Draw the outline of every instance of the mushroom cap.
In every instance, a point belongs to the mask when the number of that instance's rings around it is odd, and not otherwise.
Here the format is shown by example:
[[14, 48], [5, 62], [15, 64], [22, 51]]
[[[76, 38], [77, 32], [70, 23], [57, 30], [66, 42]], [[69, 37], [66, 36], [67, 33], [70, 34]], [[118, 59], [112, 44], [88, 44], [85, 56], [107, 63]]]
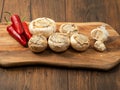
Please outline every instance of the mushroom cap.
[[79, 32], [78, 29], [77, 25], [72, 23], [65, 23], [67, 24], [62, 24], [60, 27], [59, 32], [64, 33], [66, 33], [70, 35], [70, 36], [75, 33], [78, 33]]
[[47, 38], [45, 36], [41, 35], [37, 34], [39, 35], [33, 35], [30, 39], [28, 43], [28, 45], [31, 51], [36, 52], [40, 52], [44, 51], [47, 47]]
[[54, 33], [51, 35], [50, 36], [48, 40], [49, 47], [54, 51], [57, 52], [62, 52], [68, 49], [68, 48], [70, 44], [69, 36], [67, 34], [63, 33]]
[[30, 21], [29, 28], [29, 29], [32, 35], [33, 33], [33, 35], [36, 34], [42, 34], [46, 37], [48, 38], [50, 35], [56, 31], [56, 25], [55, 21], [49, 18], [44, 18], [46, 17], [42, 18], [38, 18], [34, 20], [31, 22]]
[[89, 47], [90, 43], [89, 38], [86, 36], [82, 34], [78, 34], [76, 33], [72, 35], [70, 39], [71, 44], [72, 48], [78, 51], [84, 51]]

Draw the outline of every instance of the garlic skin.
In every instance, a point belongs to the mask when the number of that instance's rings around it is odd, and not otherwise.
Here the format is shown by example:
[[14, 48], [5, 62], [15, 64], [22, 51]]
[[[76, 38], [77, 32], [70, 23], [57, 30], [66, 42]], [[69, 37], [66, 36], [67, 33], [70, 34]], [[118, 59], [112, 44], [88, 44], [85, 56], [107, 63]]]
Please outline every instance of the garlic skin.
[[62, 52], [66, 50], [67, 50], [70, 45], [70, 43], [69, 36], [67, 34], [63, 33], [54, 33], [51, 35], [50, 36], [48, 40], [49, 47], [54, 51], [57, 52]]
[[36, 52], [40, 52], [44, 51], [47, 47], [47, 38], [45, 36], [37, 34], [38, 35], [33, 35], [30, 39], [28, 43], [28, 45], [31, 51]]
[[72, 35], [70, 39], [71, 44], [72, 48], [78, 51], [83, 51], [87, 50], [90, 44], [89, 38], [86, 36], [82, 34], [78, 34], [76, 33]]
[[92, 30], [91, 33], [91, 37], [96, 40], [103, 41], [101, 42], [107, 41], [109, 34], [105, 27], [106, 26], [101, 26], [97, 28]]
[[64, 33], [66, 33], [70, 35], [70, 36], [75, 33], [78, 33], [79, 32], [78, 29], [77, 25], [72, 23], [65, 23], [67, 24], [62, 24], [60, 27], [59, 32]]
[[94, 44], [95, 49], [99, 51], [101, 51], [101, 52], [106, 50], [106, 48], [105, 44], [101, 41], [96, 41]]
[[99, 51], [101, 51], [101, 52], [106, 50], [106, 46], [105, 46], [104, 42], [108, 40], [109, 33], [108, 32], [106, 29], [105, 25], [103, 25], [97, 28], [92, 30], [91, 33], [91, 37], [97, 41], [94, 43], [94, 48]]
[[42, 17], [44, 18], [38, 18], [34, 20], [31, 22], [30, 21], [29, 27], [30, 33], [34, 35], [35, 34], [42, 34], [46, 37], [48, 38], [52, 33], [56, 32], [56, 25], [55, 21], [49, 18], [48, 18]]

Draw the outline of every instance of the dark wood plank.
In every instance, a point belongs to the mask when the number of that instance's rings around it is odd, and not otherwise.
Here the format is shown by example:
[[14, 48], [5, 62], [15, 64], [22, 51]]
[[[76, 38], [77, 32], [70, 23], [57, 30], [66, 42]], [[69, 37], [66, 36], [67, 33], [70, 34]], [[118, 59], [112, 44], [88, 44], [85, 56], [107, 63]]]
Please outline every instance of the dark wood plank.
[[32, 19], [33, 19], [41, 17], [48, 17], [54, 19], [56, 21], [65, 21], [65, 0], [32, 0], [34, 1], [31, 0], [31, 7]]
[[68, 90], [66, 85], [67, 79], [65, 75], [67, 74], [66, 70], [58, 69], [47, 67], [32, 66], [30, 67], [22, 67], [20, 68], [0, 69], [0, 90]]
[[69, 81], [68, 87], [69, 85], [69, 90], [93, 90], [95, 89], [91, 89], [91, 77], [90, 79], [91, 75], [91, 72], [87, 70], [79, 70], [81, 69], [75, 70], [76, 69], [72, 70], [69, 70], [68, 75], [68, 83]]
[[[86, 0], [66, 0], [66, 21], [82, 22], [93, 21], [100, 21], [108, 23], [113, 27], [120, 33], [120, 16], [119, 18], [120, 10], [120, 0]], [[70, 70], [68, 73], [68, 78], [69, 82], [68, 87], [69, 85], [69, 90], [107, 90], [105, 89], [112, 90], [119, 90], [120, 88], [120, 63], [119, 66], [112, 70], [113, 71], [106, 72], [94, 70], [95, 71], [79, 70]]]
[[[92, 70], [85, 70], [87, 69], [79, 70], [81, 69], [75, 70], [76, 69], [72, 70], [69, 70], [68, 76], [69, 84], [70, 85], [68, 85], [70, 89], [68, 90], [119, 90], [120, 88], [120, 76], [118, 75], [120, 72], [120, 63], [117, 67], [111, 70], [106, 72], [102, 71]], [[71, 81], [73, 82], [70, 82]]]
[[66, 0], [66, 21], [82, 22], [86, 22], [87, 20], [87, 22], [98, 21], [104, 22], [109, 24], [113, 27], [120, 33], [120, 29], [119, 31], [120, 25], [120, 19], [119, 15], [120, 11], [120, 0], [114, 0], [116, 1], [110, 0], [108, 3], [108, 0]]
[[108, 2], [109, 1], [105, 0], [104, 2], [105, 10], [107, 11], [103, 12], [106, 14], [104, 15], [106, 22], [108, 22], [111, 26], [112, 24], [113, 28], [115, 28], [120, 35], [120, 16], [119, 18], [120, 12], [120, 5], [119, 7], [120, 3], [120, 0], [116, 0], [114, 1], [112, 0]]
[[104, 72], [100, 71], [102, 72], [94, 71], [94, 73], [91, 73], [91, 88], [95, 90], [107, 90], [105, 89], [112, 90], [119, 90], [120, 88], [120, 82], [117, 82], [120, 80], [117, 78], [116, 80], [116, 77], [118, 77], [120, 78], [120, 76], [118, 74], [120, 71], [119, 72], [120, 67], [118, 66], [117, 68], [113, 68], [115, 69], [108, 72]]
[[6, 21], [4, 19], [5, 15], [10, 21], [10, 16], [9, 15], [4, 13], [5, 12], [10, 12], [12, 14], [16, 14], [20, 15], [21, 18], [26, 17], [27, 17], [26, 20], [26, 21], [30, 21], [30, 0], [13, 0], [15, 1], [4, 0], [4, 6], [2, 18], [2, 22]]
[[0, 0], [0, 23], [1, 21], [1, 20], [3, 9], [4, 0]]

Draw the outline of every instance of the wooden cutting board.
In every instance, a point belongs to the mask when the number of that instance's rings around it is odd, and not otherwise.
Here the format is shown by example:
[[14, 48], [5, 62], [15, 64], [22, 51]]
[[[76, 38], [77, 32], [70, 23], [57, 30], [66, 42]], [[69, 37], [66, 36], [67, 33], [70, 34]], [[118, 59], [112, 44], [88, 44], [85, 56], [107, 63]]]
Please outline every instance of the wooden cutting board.
[[[37, 64], [44, 65], [48, 65], [68, 67], [77, 68], [81, 67], [84, 68], [91, 68], [107, 70], [112, 68], [116, 65], [120, 63], [120, 37], [118, 33], [110, 26], [107, 23], [106, 25], [108, 31], [110, 35], [109, 40], [106, 42], [107, 50], [103, 52], [99, 52], [95, 50], [94, 49], [92, 43], [93, 45], [92, 39], [91, 42], [91, 46], [87, 51], [83, 52], [78, 52], [74, 50], [70, 47], [66, 52], [58, 53], [56, 53], [49, 49], [49, 48], [43, 52], [38, 54], [36, 54], [30, 51], [29, 48], [25, 48], [23, 47], [7, 33], [6, 29], [7, 25], [5, 24], [0, 24], [0, 66], [7, 67], [15, 66], [30, 65], [34, 65], [32, 64], [39, 65]], [[90, 31], [95, 28], [104, 24], [106, 23], [98, 22], [91, 22], [89, 23], [75, 23], [78, 25], [80, 32], [81, 33], [82, 33], [89, 36], [90, 39]], [[63, 22], [58, 22], [57, 25], [57, 30], [62, 23], [63, 25]]]

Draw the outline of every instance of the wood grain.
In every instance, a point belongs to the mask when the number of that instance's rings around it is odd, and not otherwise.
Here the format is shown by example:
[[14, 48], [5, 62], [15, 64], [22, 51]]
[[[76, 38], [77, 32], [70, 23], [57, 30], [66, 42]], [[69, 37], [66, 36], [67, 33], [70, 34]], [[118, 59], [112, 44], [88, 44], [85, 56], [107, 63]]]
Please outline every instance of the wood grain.
[[66, 9], [67, 7], [66, 12], [66, 21], [82, 22], [93, 22], [95, 21], [104, 22], [109, 24], [114, 28], [120, 33], [119, 27], [120, 29], [120, 22], [119, 24], [120, 20], [119, 14], [120, 12], [120, 7], [118, 5], [120, 4], [120, 0], [116, 0], [114, 1], [110, 0], [108, 3], [108, 0], [95, 0], [97, 1], [93, 0], [66, 0]]
[[[34, 66], [15, 68], [11, 68], [3, 69], [5, 68], [0, 68], [0, 90], [51, 90], [107, 90], [105, 89], [112, 90], [120, 90], [120, 63], [118, 66], [111, 70], [106, 72], [102, 71], [87, 69], [67, 69], [63, 68], [63, 69], [53, 67], [53, 68], [41, 66]], [[16, 0], [12, 1], [6, 0], [0, 0], [0, 10], [2, 7], [4, 11], [9, 10], [7, 11], [12, 11], [13, 13], [17, 12], [17, 14], [23, 15], [29, 17], [30, 14], [30, 19], [26, 19], [29, 21], [40, 16], [49, 16], [57, 21], [63, 21], [80, 22], [101, 21], [103, 21], [109, 24], [116, 30], [120, 33], [120, 16], [119, 18], [120, 12], [120, 0], [69, 0], [37, 0], [30, 0], [30, 3], [28, 6], [28, 11], [24, 10], [26, 6], [23, 6], [24, 4], [23, 0]], [[1, 6], [2, 1], [9, 2], [2, 6]], [[17, 8], [11, 6], [15, 4]], [[35, 10], [36, 14], [32, 8], [33, 8], [37, 9]], [[29, 0], [24, 0], [28, 3]], [[16, 2], [20, 2], [21, 1], [20, 5]], [[48, 3], [49, 6], [46, 6], [46, 3]], [[46, 7], [45, 9], [43, 8], [38, 8], [41, 7]], [[25, 12], [22, 12], [20, 8], [23, 8], [21, 9]], [[40, 2], [44, 2], [45, 3], [40, 3]], [[52, 6], [56, 6], [55, 8]], [[1, 16], [4, 17], [5, 15]], [[34, 15], [34, 16], [31, 15], [35, 14]], [[4, 21], [3, 18], [2, 21]]]
[[0, 0], [0, 23], [1, 21], [1, 20], [3, 9], [4, 0]]
[[[1, 87], [0, 88], [2, 90], [40, 90], [38, 89], [43, 90], [50, 90], [48, 89], [55, 90], [67, 90], [67, 85], [65, 83], [67, 83], [66, 73], [67, 75], [67, 73], [65, 69], [64, 70], [62, 69], [57, 69], [57, 70], [54, 68], [49, 68], [36, 66], [32, 67], [34, 66], [30, 67], [26, 67], [16, 68], [3, 69], [0, 69], [0, 74], [1, 72], [0, 77], [1, 75], [0, 81], [1, 79], [0, 84]], [[6, 78], [7, 76], [7, 80]], [[63, 83], [64, 82], [64, 85]]]
[[[0, 63], [1, 65], [6, 67], [15, 66], [27, 65], [38, 64], [44, 64], [58, 66], [75, 67], [93, 68], [100, 69], [106, 69], [104, 70], [110, 69], [120, 62], [120, 52], [119, 48], [120, 42], [119, 44], [120, 37], [119, 35], [113, 28], [106, 24], [106, 27], [110, 35], [109, 39], [106, 43], [107, 49], [107, 51], [102, 53], [98, 52], [92, 48], [91, 48], [86, 51], [81, 53], [79, 52], [73, 51], [75, 50], [70, 49], [65, 52], [61, 53], [55, 53], [48, 49], [43, 52], [39, 54], [34, 54], [27, 48], [22, 47], [22, 46], [16, 44], [20, 44], [14, 40], [8, 35], [7, 31], [5, 31], [6, 27], [6, 25], [1, 25], [1, 35], [0, 37], [4, 37], [0, 39], [1, 43], [2, 42], [0, 45], [1, 48], [0, 49], [1, 53], [0, 54], [2, 56], [6, 56], [4, 57], [0, 57]], [[78, 27], [81, 34], [82, 33], [90, 37], [91, 39], [90, 34], [91, 30], [105, 24], [105, 23], [98, 22], [94, 22], [92, 23], [77, 23], [75, 24], [79, 26]], [[57, 23], [57, 27], [58, 27], [64, 23]], [[8, 42], [4, 41], [7, 40], [8, 40]], [[49, 59], [50, 57], [51, 59], [51, 60]], [[56, 28], [58, 29], [60, 28]], [[33, 59], [34, 57], [34, 61]]]
[[[31, 10], [30, 8], [31, 15], [31, 19], [34, 19], [40, 17], [49, 17], [55, 20], [56, 21], [65, 21], [65, 5], [64, 1], [66, 0], [31, 0]], [[36, 86], [39, 86], [40, 83], [41, 86], [42, 90], [67, 90], [68, 88], [67, 70], [55, 69], [47, 68], [43, 68], [40, 70], [38, 69], [40, 68], [36, 69], [40, 71], [36, 73], [36, 76], [40, 75], [39, 74], [39, 72], [43, 73], [41, 78], [42, 78], [40, 82], [39, 80], [39, 84], [36, 84]], [[33, 79], [36, 80], [36, 78]]]
[[[31, 7], [30, 7], [31, 9], [30, 10], [31, 20], [39, 17], [48, 17], [54, 19], [56, 21], [65, 21], [65, 0], [31, 0]], [[48, 68], [47, 70], [47, 68], [43, 68], [40, 70], [39, 69], [38, 67], [39, 72], [38, 71], [36, 75], [37, 76], [38, 76], [40, 71], [41, 73], [43, 73], [41, 78], [42, 78], [40, 82], [39, 80], [39, 84], [41, 85], [41, 88], [39, 89], [46, 90], [67, 90], [68, 88], [67, 72], [67, 70], [55, 69]], [[39, 86], [37, 83], [36, 86]], [[36, 80], [36, 78], [33, 79]]]
[[[4, 7], [3, 11], [2, 22], [3, 22], [6, 20], [4, 19], [5, 15], [8, 19], [9, 20], [10, 20], [10, 16], [7, 14], [3, 12], [10, 12], [12, 14], [16, 14], [20, 15], [21, 18], [27, 17], [26, 20], [26, 21], [30, 21], [30, 0], [22, 0], [18, 1], [20, 0], [15, 0], [12, 2], [11, 2], [8, 0], [4, 0], [4, 5], [3, 9]], [[9, 8], [8, 6], [9, 4]]]
[[[120, 6], [117, 4], [120, 4], [120, 0], [114, 0], [116, 1], [111, 0], [107, 1], [109, 0], [66, 0], [66, 8], [69, 8], [66, 11], [66, 20], [69, 21], [87, 22], [88, 21], [90, 22], [95, 21], [103, 21], [109, 24], [116, 30], [120, 33], [120, 18], [118, 14], [120, 13]], [[119, 90], [120, 88], [120, 76], [118, 75], [120, 72], [120, 64], [119, 67], [117, 67], [113, 70], [109, 72], [100, 72], [96, 70], [95, 71], [77, 70], [72, 70], [68, 71], [69, 89], [70, 90], [104, 90], [108, 89], [111, 90]], [[114, 18], [115, 16], [115, 20]]]
[[[65, 0], [33, 0], [31, 4], [31, 8], [32, 18], [33, 19], [40, 17], [48, 17], [54, 19], [56, 21], [65, 21]], [[39, 7], [39, 12], [38, 10]]]

